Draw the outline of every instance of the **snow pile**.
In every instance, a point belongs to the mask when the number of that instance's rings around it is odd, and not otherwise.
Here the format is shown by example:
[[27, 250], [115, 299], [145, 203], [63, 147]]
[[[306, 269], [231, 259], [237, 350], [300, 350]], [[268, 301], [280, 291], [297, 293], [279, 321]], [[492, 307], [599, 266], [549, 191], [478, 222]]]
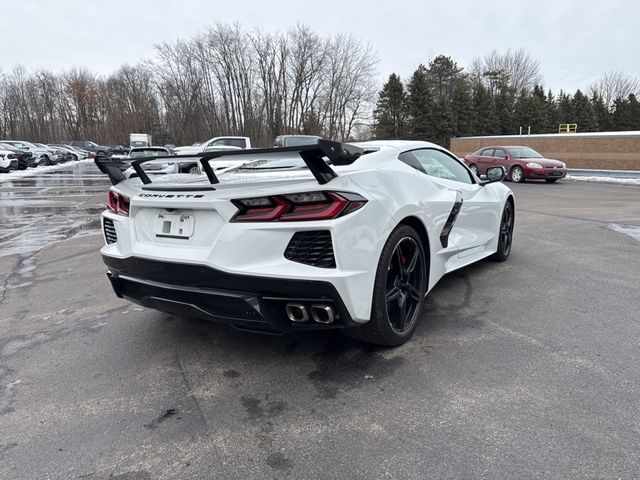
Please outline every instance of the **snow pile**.
[[576, 176], [566, 175], [566, 180], [582, 182], [592, 182], [613, 184], [626, 185], [640, 186], [640, 178], [619, 178], [599, 176]]
[[93, 162], [93, 159], [85, 159], [83, 160], [75, 161], [66, 163], [48, 166], [41, 166], [24, 170], [13, 170], [8, 173], [0, 173], [0, 183], [26, 177], [37, 176], [44, 173], [52, 171], [73, 168], [73, 166], [80, 164]]

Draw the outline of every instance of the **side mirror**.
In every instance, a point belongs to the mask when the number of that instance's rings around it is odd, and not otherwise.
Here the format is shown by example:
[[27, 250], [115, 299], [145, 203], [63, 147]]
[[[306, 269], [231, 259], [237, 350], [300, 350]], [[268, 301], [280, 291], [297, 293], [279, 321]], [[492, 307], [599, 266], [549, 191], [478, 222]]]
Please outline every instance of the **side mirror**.
[[500, 165], [496, 166], [492, 166], [486, 169], [486, 180], [482, 181], [480, 185], [483, 185], [496, 182], [500, 182], [504, 180], [506, 176], [506, 171], [504, 167]]

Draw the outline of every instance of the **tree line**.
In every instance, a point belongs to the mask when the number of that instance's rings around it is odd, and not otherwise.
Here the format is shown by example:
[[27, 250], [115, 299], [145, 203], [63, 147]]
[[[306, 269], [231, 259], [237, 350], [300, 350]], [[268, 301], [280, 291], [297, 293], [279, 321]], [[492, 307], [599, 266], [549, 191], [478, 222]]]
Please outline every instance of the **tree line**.
[[575, 93], [545, 91], [541, 84], [542, 77], [538, 61], [522, 50], [495, 52], [475, 59], [467, 72], [449, 56], [439, 55], [426, 65], [420, 65], [405, 82], [395, 73], [391, 74], [379, 93], [374, 112], [373, 135], [378, 138], [403, 138], [428, 140], [447, 146], [451, 137], [461, 136], [518, 134], [523, 127], [523, 133], [557, 133], [560, 124], [577, 124], [578, 132], [640, 130], [640, 104], [638, 100], [640, 82], [635, 78], [620, 72], [610, 72], [588, 86], [585, 92], [578, 89]]
[[377, 58], [371, 47], [348, 35], [323, 36], [302, 25], [286, 33], [269, 33], [242, 30], [238, 24], [219, 24], [191, 38], [157, 45], [155, 57], [132, 66], [126, 65], [111, 75], [100, 76], [83, 67], [58, 73], [42, 70], [31, 72], [20, 66], [0, 75], [0, 137], [49, 142], [71, 139], [88, 139], [107, 144], [127, 143], [130, 132], [151, 133], [158, 144], [186, 144], [218, 135], [250, 135], [257, 145], [269, 145], [276, 135], [292, 133], [321, 135], [339, 140], [349, 139], [370, 116], [376, 92], [375, 69]]
[[219, 24], [192, 37], [157, 45], [154, 57], [134, 65], [124, 65], [111, 75], [98, 75], [83, 67], [55, 73], [47, 70], [30, 71], [20, 66], [6, 72], [0, 71], [0, 137], [46, 142], [87, 138], [105, 144], [126, 144], [130, 132], [151, 133], [156, 144], [185, 144], [219, 135], [247, 135], [259, 146], [269, 145], [278, 134], [314, 134], [341, 141], [376, 138], [409, 138], [429, 140], [445, 145], [452, 136], [518, 134], [520, 126], [532, 133], [557, 132], [560, 123], [576, 123], [580, 132], [612, 130], [640, 130], [639, 80], [619, 72], [609, 73], [583, 91], [554, 93], [543, 88], [539, 62], [522, 50], [495, 52], [476, 58], [466, 70], [444, 54], [417, 68], [407, 81], [392, 73], [378, 93], [376, 82], [377, 58], [371, 47], [349, 35], [322, 36], [303, 24], [287, 32], [244, 31], [238, 24]]

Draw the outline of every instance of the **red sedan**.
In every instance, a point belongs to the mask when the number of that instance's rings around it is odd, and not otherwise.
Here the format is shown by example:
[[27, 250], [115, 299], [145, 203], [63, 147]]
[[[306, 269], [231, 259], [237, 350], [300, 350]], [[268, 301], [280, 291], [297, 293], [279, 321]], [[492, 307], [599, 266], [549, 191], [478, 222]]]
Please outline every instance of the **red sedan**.
[[547, 183], [552, 183], [566, 176], [567, 172], [566, 165], [561, 161], [545, 158], [533, 149], [525, 146], [498, 146], [496, 147], [486, 147], [464, 157], [464, 161], [475, 174], [479, 176], [485, 174], [488, 167], [498, 165], [502, 165], [508, 173], [508, 178], [514, 182], [523, 182], [527, 179], [544, 179]]

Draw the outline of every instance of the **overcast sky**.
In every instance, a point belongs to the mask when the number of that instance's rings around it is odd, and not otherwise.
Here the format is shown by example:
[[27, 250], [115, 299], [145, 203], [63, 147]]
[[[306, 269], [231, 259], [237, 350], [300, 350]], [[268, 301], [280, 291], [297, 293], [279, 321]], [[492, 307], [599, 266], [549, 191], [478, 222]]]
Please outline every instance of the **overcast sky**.
[[218, 22], [239, 22], [247, 29], [259, 28], [265, 31], [285, 31], [299, 23], [305, 23], [321, 34], [348, 32], [372, 45], [380, 60], [378, 70], [381, 83], [393, 70], [406, 79], [416, 66], [441, 53], [451, 56], [462, 66], [468, 66], [474, 57], [495, 50], [523, 48], [540, 61], [545, 87], [570, 91], [584, 87], [607, 71], [618, 70], [640, 77], [640, 0], [608, 0], [600, 2], [580, 0], [543, 0], [519, 2], [513, 0], [369, 1], [238, 0], [232, 1], [179, 0], [0, 0], [0, 69], [5, 71], [20, 63], [32, 69], [41, 68], [60, 70], [76, 66], [85, 66], [100, 73], [110, 73], [125, 63], [133, 64], [154, 55], [154, 44], [186, 37]]

